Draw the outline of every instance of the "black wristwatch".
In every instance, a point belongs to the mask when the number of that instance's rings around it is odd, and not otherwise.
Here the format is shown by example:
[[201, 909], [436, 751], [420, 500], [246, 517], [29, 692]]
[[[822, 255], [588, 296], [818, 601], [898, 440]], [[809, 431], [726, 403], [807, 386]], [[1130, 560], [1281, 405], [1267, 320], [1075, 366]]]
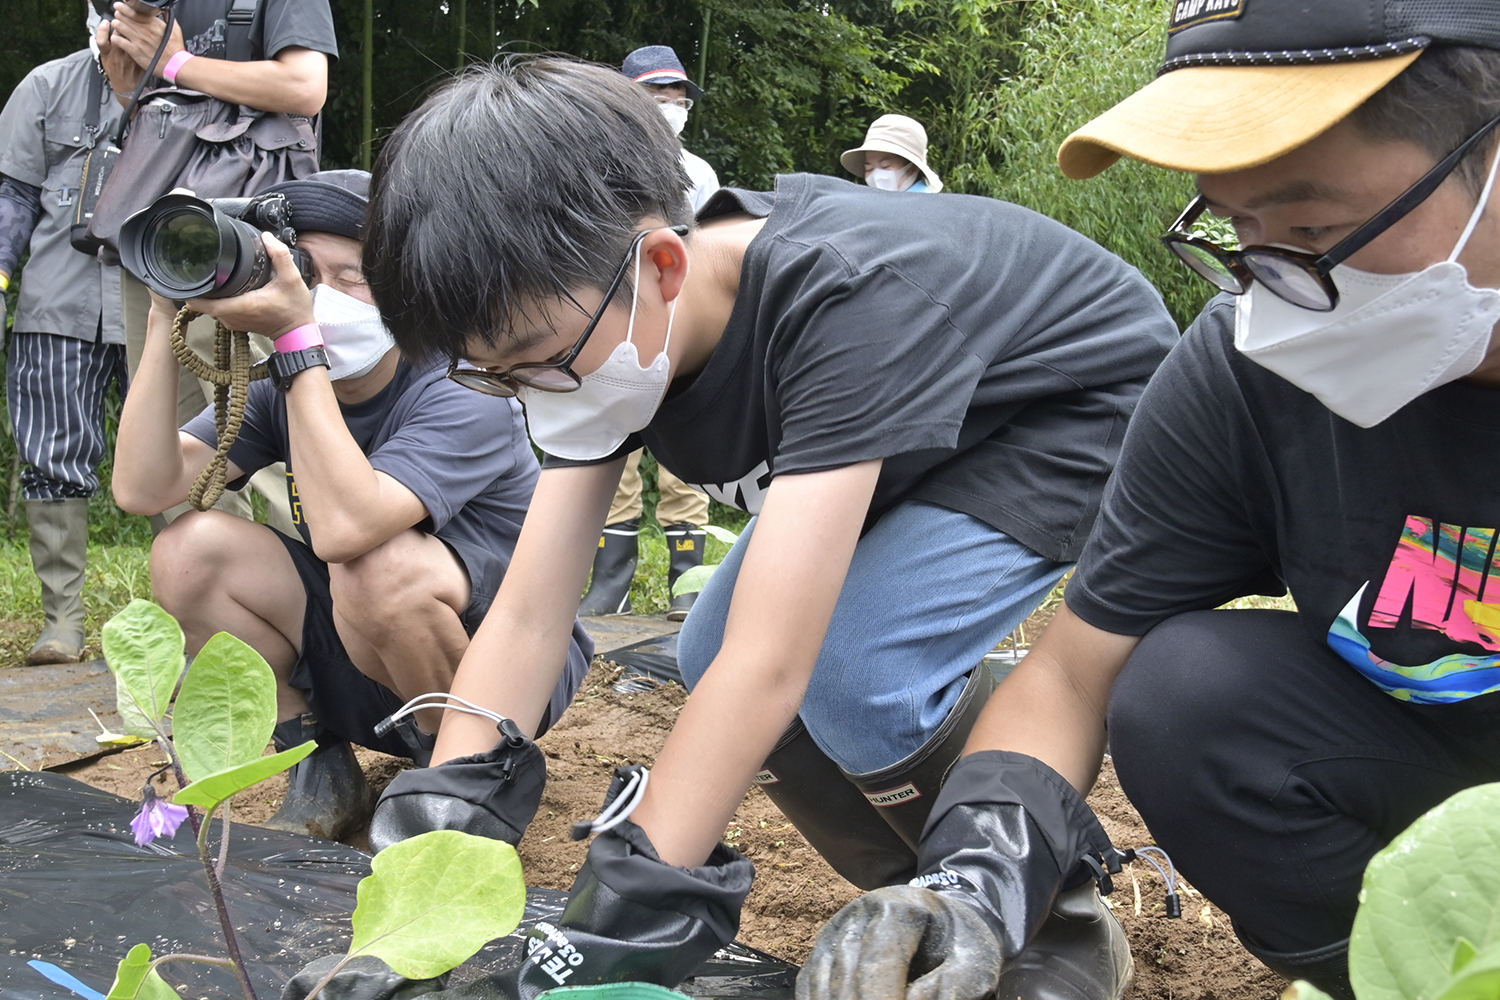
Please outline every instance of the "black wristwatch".
[[301, 372], [316, 366], [330, 367], [325, 347], [320, 345], [289, 352], [273, 352], [267, 359], [268, 368], [275, 388], [284, 394], [289, 390], [295, 376]]

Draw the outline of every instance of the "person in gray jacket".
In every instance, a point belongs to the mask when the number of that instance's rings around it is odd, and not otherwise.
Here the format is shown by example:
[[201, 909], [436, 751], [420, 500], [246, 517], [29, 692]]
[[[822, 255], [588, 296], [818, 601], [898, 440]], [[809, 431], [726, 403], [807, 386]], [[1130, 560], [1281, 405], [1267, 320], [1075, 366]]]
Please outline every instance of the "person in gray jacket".
[[9, 351], [6, 394], [13, 431], [23, 463], [22, 488], [30, 527], [32, 563], [41, 585], [46, 627], [25, 657], [28, 665], [78, 661], [83, 652], [85, 611], [82, 597], [86, 562], [88, 500], [100, 488], [96, 468], [105, 453], [104, 400], [111, 383], [127, 383], [119, 271], [73, 249], [68, 240], [85, 158], [97, 140], [116, 127], [120, 113], [95, 54], [86, 48], [36, 67], [21, 81], [0, 113], [0, 289], [21, 278], [17, 272], [23, 255], [31, 253], [20, 288]]

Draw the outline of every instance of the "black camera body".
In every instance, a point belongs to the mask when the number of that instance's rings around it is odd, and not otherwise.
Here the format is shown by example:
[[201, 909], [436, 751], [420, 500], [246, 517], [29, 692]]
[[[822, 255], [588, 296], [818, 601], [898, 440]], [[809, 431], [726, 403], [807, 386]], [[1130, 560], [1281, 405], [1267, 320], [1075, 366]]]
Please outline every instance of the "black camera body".
[[305, 283], [310, 287], [315, 283], [310, 255], [298, 247], [290, 205], [283, 194], [265, 194], [249, 197], [202, 199], [183, 193], [169, 193], [127, 219], [121, 226], [118, 243], [122, 266], [150, 289], [171, 300], [234, 297], [268, 284], [275, 272], [260, 233], [270, 233], [291, 248], [292, 257]]

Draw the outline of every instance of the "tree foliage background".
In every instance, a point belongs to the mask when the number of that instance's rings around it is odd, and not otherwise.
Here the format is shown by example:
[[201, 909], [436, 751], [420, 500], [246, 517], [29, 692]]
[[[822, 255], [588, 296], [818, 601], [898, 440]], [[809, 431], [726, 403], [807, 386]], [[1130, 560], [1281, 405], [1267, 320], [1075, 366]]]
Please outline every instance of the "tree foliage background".
[[[932, 161], [951, 191], [1005, 198], [1049, 214], [1113, 249], [1148, 273], [1184, 324], [1201, 306], [1206, 296], [1154, 239], [1179, 211], [1190, 190], [1184, 178], [1125, 162], [1091, 182], [1067, 182], [1055, 167], [1056, 146], [1072, 130], [1151, 78], [1163, 45], [1167, 0], [676, 0], [332, 0], [342, 57], [333, 70], [324, 120], [325, 166], [358, 166], [363, 160], [365, 30], [368, 22], [372, 68], [370, 102], [374, 148], [422, 98], [463, 64], [505, 52], [560, 52], [615, 65], [639, 44], [670, 44], [709, 92], [684, 133], [688, 145], [716, 167], [723, 183], [765, 189], [779, 172], [802, 171], [842, 174], [836, 156], [859, 142], [869, 121], [883, 112], [902, 112], [923, 121], [929, 131]], [[33, 65], [83, 45], [85, 0], [0, 0], [0, 100]]]

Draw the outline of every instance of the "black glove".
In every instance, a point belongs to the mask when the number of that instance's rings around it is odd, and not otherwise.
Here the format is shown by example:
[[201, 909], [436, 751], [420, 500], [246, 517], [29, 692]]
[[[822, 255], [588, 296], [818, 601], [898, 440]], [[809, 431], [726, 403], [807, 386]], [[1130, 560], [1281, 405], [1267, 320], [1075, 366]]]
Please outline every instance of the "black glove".
[[[531, 1000], [543, 992], [561, 987], [624, 981], [643, 981], [670, 987], [682, 981], [715, 952], [732, 941], [739, 928], [740, 910], [753, 882], [754, 865], [733, 848], [719, 843], [704, 865], [687, 869], [663, 863], [643, 829], [625, 820], [595, 838], [572, 889], [569, 901], [556, 925], [538, 922], [528, 934], [526, 962], [493, 978], [507, 1000]], [[618, 769], [605, 806], [618, 794], [635, 767]]]
[[372, 848], [377, 852], [394, 843], [435, 829], [455, 830], [516, 844], [537, 812], [546, 780], [545, 756], [508, 718], [497, 726], [504, 739], [490, 752], [452, 760], [434, 767], [404, 771], [393, 780], [377, 802], [368, 832]]
[[[410, 1000], [442, 990], [447, 977], [421, 980], [410, 980], [400, 976], [382, 961], [372, 956], [361, 956], [350, 962], [318, 993], [321, 1000]], [[303, 1000], [344, 956], [330, 955], [312, 962], [296, 974], [283, 989], [280, 1000]]]
[[946, 1000], [977, 1000], [996, 988], [1003, 962], [1015, 959], [1047, 917], [1060, 888], [1096, 877], [1104, 894], [1113, 889], [1107, 873], [1120, 871], [1119, 857], [1086, 802], [1066, 780], [1036, 758], [1004, 751], [985, 751], [963, 758], [954, 768], [937, 799], [921, 836], [917, 876], [909, 886], [880, 888], [843, 908], [822, 930], [797, 980], [797, 1000], [891, 1000], [942, 997]]

